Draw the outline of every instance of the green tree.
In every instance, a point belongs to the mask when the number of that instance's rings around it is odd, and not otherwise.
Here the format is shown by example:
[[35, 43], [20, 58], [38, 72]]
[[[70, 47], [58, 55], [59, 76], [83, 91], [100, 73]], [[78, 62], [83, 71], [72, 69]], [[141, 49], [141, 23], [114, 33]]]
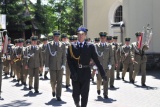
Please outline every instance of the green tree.
[[49, 2], [53, 7], [54, 11], [53, 11], [56, 16], [57, 19], [55, 23], [57, 29], [61, 30], [61, 32], [65, 32], [69, 34], [70, 35], [72, 35], [76, 33], [76, 29], [81, 25], [82, 25], [82, 0], [59, 0], [59, 2], [56, 1], [58, 0], [50, 0], [50, 2]]
[[[6, 1], [5, 4], [6, 5], [3, 5], [1, 9], [2, 9], [2, 13], [5, 13], [7, 16], [7, 30], [11, 30], [24, 31], [26, 29], [28, 29], [32, 26], [29, 26], [25, 25], [25, 22], [29, 20], [31, 20], [31, 19], [30, 15], [27, 14], [26, 9], [26, 3], [22, 2], [22, 0], [4, 0]], [[2, 0], [0, 1], [3, 2]]]

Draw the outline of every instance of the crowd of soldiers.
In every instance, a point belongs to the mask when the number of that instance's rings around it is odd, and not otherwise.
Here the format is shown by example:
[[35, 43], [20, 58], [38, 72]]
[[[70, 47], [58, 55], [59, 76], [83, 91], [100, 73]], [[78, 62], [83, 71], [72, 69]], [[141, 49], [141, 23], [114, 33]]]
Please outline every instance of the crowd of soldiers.
[[[17, 80], [18, 83], [27, 86], [26, 80], [29, 79], [28, 89], [30, 90], [34, 89], [35, 93], [39, 93], [39, 76], [43, 76], [44, 79], [48, 79], [47, 75], [49, 71], [50, 77], [50, 81], [52, 89], [52, 93], [53, 97], [56, 97], [58, 101], [61, 101], [62, 77], [65, 70], [66, 74], [66, 83], [65, 83], [67, 90], [70, 86], [70, 77], [71, 73], [67, 61], [67, 54], [71, 51], [67, 51], [71, 43], [76, 44], [78, 40], [78, 36], [74, 35], [68, 38], [66, 33], [62, 33], [61, 35], [59, 31], [53, 31], [53, 41], [48, 41], [48, 38], [44, 36], [44, 37], [40, 38], [41, 42], [42, 43], [38, 43], [38, 36], [33, 36], [25, 41], [21, 38], [14, 40], [14, 44], [11, 44], [11, 37], [8, 38], [8, 43], [7, 52], [2, 56], [3, 64], [3, 72], [5, 76], [9, 75]], [[106, 32], [99, 32], [99, 38], [95, 38], [92, 42], [90, 38], [86, 38], [86, 42], [93, 44], [95, 46], [95, 50], [97, 54], [99, 61], [103, 68], [107, 76], [107, 80], [104, 82], [99, 72], [99, 70], [92, 59], [90, 60], [91, 78], [93, 82], [96, 74], [97, 80], [97, 94], [100, 95], [101, 93], [101, 86], [103, 83], [103, 95], [106, 100], [108, 97], [108, 87], [115, 88], [114, 84], [115, 76], [118, 80], [122, 79], [124, 82], [126, 72], [129, 71], [129, 82], [135, 84], [135, 78], [140, 70], [142, 75], [142, 80], [141, 82], [142, 86], [146, 86], [145, 82], [146, 80], [146, 66], [147, 58], [144, 51], [148, 49], [148, 47], [144, 45], [143, 48], [138, 48], [138, 39], [139, 33], [136, 33], [137, 41], [133, 43], [130, 43], [130, 38], [125, 38], [125, 44], [117, 43], [118, 36], [107, 36]], [[120, 75], [121, 68], [122, 66], [122, 74]], [[32, 84], [34, 78], [34, 87]], [[2, 80], [2, 76], [0, 76], [0, 80]], [[1, 91], [1, 83], [0, 85], [0, 93]]]

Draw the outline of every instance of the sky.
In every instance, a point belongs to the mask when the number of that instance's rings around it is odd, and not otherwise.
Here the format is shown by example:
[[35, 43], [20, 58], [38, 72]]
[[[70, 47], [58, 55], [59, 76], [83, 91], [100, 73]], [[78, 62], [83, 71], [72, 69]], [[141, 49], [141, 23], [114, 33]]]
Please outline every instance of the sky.
[[[34, 3], [36, 3], [37, 0], [30, 0]], [[47, 0], [42, 0], [43, 3], [47, 3]]]

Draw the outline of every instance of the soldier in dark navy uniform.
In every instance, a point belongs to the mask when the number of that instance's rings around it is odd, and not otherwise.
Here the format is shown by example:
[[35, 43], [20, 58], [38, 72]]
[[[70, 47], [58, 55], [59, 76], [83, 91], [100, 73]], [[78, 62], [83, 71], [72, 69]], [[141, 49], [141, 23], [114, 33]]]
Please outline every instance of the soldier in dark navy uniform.
[[71, 44], [68, 49], [67, 59], [69, 67], [71, 72], [71, 76], [73, 88], [73, 94], [72, 94], [76, 107], [80, 107], [79, 103], [80, 99], [80, 95], [81, 97], [81, 107], [86, 107], [87, 105], [89, 92], [90, 86], [90, 82], [91, 72], [89, 64], [92, 58], [98, 68], [101, 75], [104, 80], [107, 80], [105, 72], [103, 68], [98, 59], [98, 57], [96, 53], [94, 45], [89, 43], [85, 42], [86, 34], [88, 30], [84, 27], [79, 27], [77, 31], [78, 35], [78, 41], [74, 43]]

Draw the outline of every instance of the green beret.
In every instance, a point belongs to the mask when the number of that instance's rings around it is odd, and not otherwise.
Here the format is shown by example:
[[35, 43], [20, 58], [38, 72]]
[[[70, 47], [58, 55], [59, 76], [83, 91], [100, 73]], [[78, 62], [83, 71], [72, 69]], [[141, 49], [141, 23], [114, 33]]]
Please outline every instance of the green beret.
[[86, 38], [85, 41], [90, 41], [90, 38]]
[[118, 39], [118, 36], [113, 36], [113, 39]]
[[131, 38], [126, 37], [125, 40], [126, 41], [130, 41]]
[[107, 36], [107, 40], [112, 40], [112, 36]]
[[77, 35], [73, 35], [74, 40], [77, 40], [78, 38], [78, 36]]
[[98, 42], [101, 40], [98, 38], [94, 38], [95, 41]]
[[11, 40], [11, 37], [8, 37], [8, 40]]
[[53, 35], [56, 36], [60, 36], [60, 31], [53, 31]]
[[29, 39], [27, 39], [26, 42], [26, 44], [31, 44], [31, 40]]
[[102, 36], [106, 37], [107, 35], [107, 33], [105, 32], [100, 32], [99, 34], [102, 38]]
[[136, 32], [135, 35], [138, 36], [136, 37], [141, 36], [141, 32]]
[[19, 43], [23, 43], [24, 41], [24, 39], [20, 38], [19, 39]]
[[71, 35], [69, 38], [70, 41], [73, 41], [74, 39], [73, 35], [72, 37]]
[[67, 34], [66, 33], [62, 33], [61, 38], [67, 38]]
[[19, 40], [18, 39], [14, 39], [14, 43], [19, 43]]
[[31, 40], [33, 41], [38, 40], [38, 36], [31, 36]]
[[46, 37], [40, 39], [43, 41], [47, 41], [49, 39]]

